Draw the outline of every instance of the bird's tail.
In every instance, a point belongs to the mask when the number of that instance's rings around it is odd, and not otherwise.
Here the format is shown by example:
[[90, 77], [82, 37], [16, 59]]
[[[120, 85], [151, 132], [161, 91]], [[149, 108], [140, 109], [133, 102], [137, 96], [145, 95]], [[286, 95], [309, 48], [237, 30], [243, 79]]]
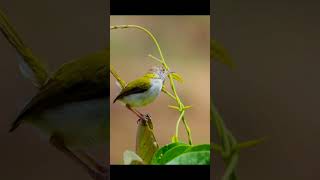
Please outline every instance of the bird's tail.
[[8, 19], [1, 9], [0, 10], [0, 30], [5, 37], [9, 42], [15, 49], [20, 57], [19, 61], [19, 66], [22, 74], [33, 82], [33, 84], [40, 88], [44, 85], [48, 78], [48, 73], [45, 67], [38, 58], [33, 55], [30, 48], [29, 49], [19, 36], [16, 31], [11, 24], [10, 24]]

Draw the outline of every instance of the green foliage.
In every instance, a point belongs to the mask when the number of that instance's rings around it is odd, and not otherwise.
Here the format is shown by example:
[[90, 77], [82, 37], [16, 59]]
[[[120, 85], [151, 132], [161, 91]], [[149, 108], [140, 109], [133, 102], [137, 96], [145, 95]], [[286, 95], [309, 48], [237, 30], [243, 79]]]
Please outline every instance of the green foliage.
[[154, 155], [152, 159], [151, 164], [156, 165], [209, 165], [210, 163], [210, 145], [208, 144], [194, 145], [190, 145], [183, 143], [177, 142], [179, 143], [172, 143], [164, 146], [157, 151]]
[[155, 137], [153, 131], [153, 127], [151, 119], [147, 119], [149, 120], [146, 122], [141, 120], [140, 122], [139, 120], [138, 128], [136, 136], [136, 153], [142, 158], [145, 163], [149, 164], [151, 161], [154, 154], [159, 148]]
[[199, 152], [193, 152], [185, 153], [175, 158], [169, 162], [168, 161], [167, 165], [210, 165], [210, 151], [201, 151]]
[[154, 155], [151, 162], [153, 164], [160, 164], [160, 162], [164, 154], [168, 151], [173, 148], [181, 145], [182, 146], [187, 144], [183, 143], [175, 142], [177, 143], [172, 143], [164, 146], [159, 149]]

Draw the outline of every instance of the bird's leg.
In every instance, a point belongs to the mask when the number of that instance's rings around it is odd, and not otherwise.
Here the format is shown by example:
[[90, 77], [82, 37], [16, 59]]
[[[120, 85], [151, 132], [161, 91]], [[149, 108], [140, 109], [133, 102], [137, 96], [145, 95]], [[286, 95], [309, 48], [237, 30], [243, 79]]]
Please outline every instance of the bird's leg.
[[87, 161], [92, 165], [94, 166], [94, 168], [102, 173], [107, 174], [109, 170], [108, 171], [108, 167], [103, 165], [98, 162], [89, 154], [83, 151], [79, 150], [77, 152], [78, 155]]
[[81, 165], [81, 167], [85, 169], [94, 180], [105, 180], [107, 176], [106, 174], [101, 173], [97, 172], [92, 169], [85, 163], [79, 158], [70, 150], [66, 147], [63, 141], [59, 136], [54, 135], [50, 137], [50, 143], [60, 151], [62, 152], [73, 160], [80, 165]]
[[134, 109], [128, 105], [126, 105], [127, 108], [138, 116], [139, 118], [138, 123], [140, 119], [142, 120], [146, 120], [145, 115]]

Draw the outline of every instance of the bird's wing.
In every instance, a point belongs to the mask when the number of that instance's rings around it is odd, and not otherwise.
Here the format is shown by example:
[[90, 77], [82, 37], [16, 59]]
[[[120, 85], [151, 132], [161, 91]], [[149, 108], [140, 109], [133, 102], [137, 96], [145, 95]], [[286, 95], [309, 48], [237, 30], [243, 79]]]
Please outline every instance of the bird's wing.
[[[66, 103], [71, 102], [84, 101], [89, 99], [98, 98], [103, 98], [109, 96], [109, 86], [108, 71], [107, 54], [102, 53], [100, 54], [96, 54], [93, 56], [88, 56], [77, 61], [73, 61], [62, 66], [55, 74], [46, 84], [43, 88], [40, 89], [39, 93], [35, 96], [31, 100], [20, 113], [12, 125], [10, 132], [14, 130], [22, 123], [23, 117], [29, 113], [36, 112], [41, 112], [41, 110], [60, 105]], [[91, 64], [90, 66], [86, 67], [87, 64]], [[91, 63], [87, 62], [91, 60]]]
[[150, 79], [142, 77], [142, 78], [135, 80], [131, 82], [123, 89], [122, 90], [118, 96], [114, 99], [113, 103], [114, 103], [118, 100], [124, 97], [125, 96], [129, 96], [127, 95], [142, 93], [148, 90], [151, 86]]

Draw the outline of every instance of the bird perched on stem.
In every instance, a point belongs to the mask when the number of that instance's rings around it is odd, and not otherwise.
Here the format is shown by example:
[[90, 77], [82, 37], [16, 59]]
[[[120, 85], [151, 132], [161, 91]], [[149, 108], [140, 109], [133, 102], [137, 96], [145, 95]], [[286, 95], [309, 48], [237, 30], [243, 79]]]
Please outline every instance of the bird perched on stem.
[[171, 72], [166, 70], [164, 67], [160, 66], [155, 66], [150, 69], [146, 74], [139, 78], [127, 84], [121, 91], [114, 100], [113, 103], [114, 103], [119, 100], [120, 101], [125, 104], [128, 109], [137, 115], [140, 119], [144, 120], [146, 119], [145, 115], [134, 109], [134, 107], [140, 107], [145, 106], [153, 102], [159, 95], [161, 91], [166, 78], [168, 74], [173, 72]]

